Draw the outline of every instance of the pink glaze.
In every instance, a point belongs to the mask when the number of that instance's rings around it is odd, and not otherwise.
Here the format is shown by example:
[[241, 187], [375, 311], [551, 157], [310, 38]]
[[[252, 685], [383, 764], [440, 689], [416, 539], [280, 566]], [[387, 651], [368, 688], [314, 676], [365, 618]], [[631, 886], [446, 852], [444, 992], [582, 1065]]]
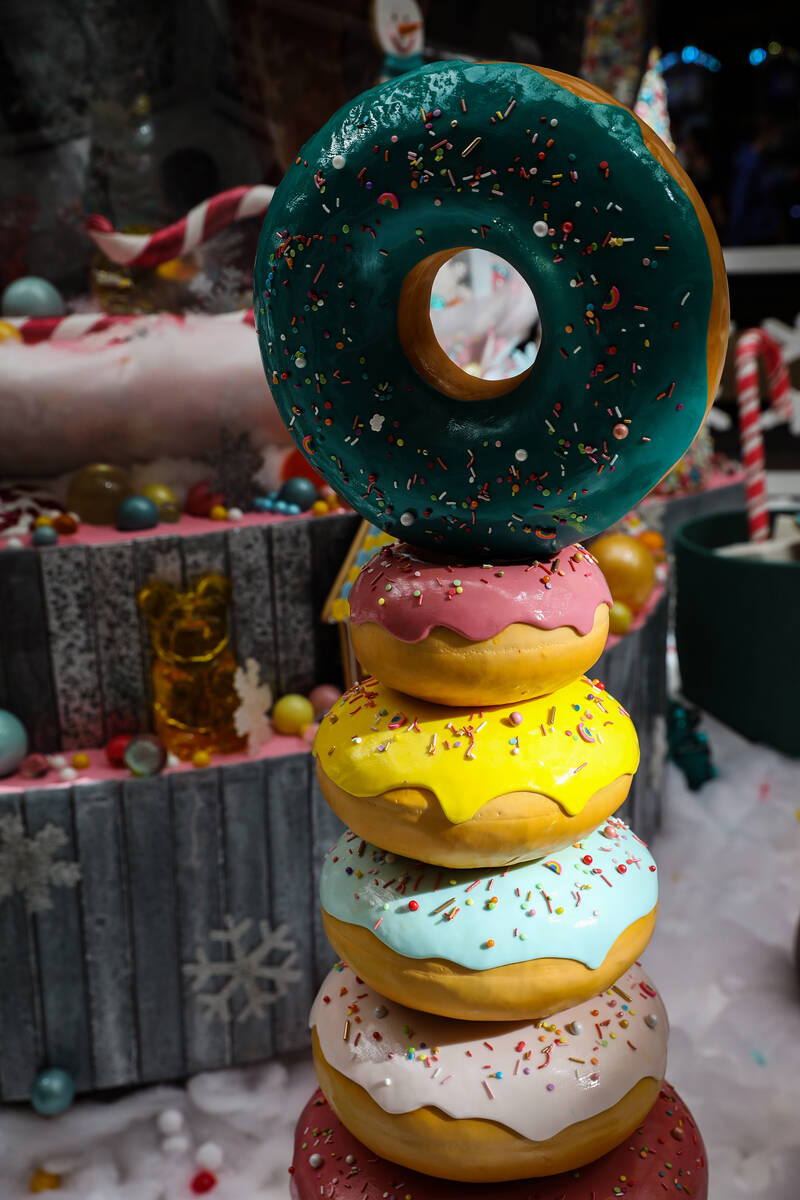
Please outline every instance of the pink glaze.
[[349, 595], [351, 620], [356, 625], [375, 621], [400, 641], [413, 644], [426, 638], [434, 627], [444, 627], [473, 642], [490, 639], [515, 622], [550, 630], [568, 625], [584, 636], [591, 631], [598, 604], [612, 604], [608, 586], [594, 558], [583, 547], [572, 545], [548, 562], [470, 565], [454, 564], [426, 556], [403, 542], [381, 548], [360, 572]]
[[[195, 517], [183, 512], [177, 523], [162, 522], [150, 529], [133, 531], [121, 531], [112, 526], [82, 523], [74, 535], [60, 535], [58, 545], [85, 545], [90, 546], [139, 540], [147, 540], [160, 537], [182, 537], [285, 522], [310, 519], [319, 520], [310, 511], [297, 514], [262, 513], [254, 512], [245, 513], [240, 520], [216, 520]], [[0, 550], [4, 549], [4, 540], [0, 534]], [[25, 545], [30, 544], [30, 537], [24, 537]]]
[[[81, 751], [74, 749], [60, 752], [67, 766], [71, 766], [73, 756], [83, 752], [89, 757], [90, 765], [84, 769], [79, 769], [76, 778], [63, 780], [59, 776], [59, 768], [51, 768], [46, 775], [33, 779], [27, 778], [18, 773], [0, 779], [0, 794], [45, 788], [64, 788], [110, 780], [120, 781], [135, 778], [127, 768], [114, 768], [109, 763], [103, 748], [92, 748]], [[245, 762], [252, 762], [285, 755], [310, 752], [312, 744], [301, 737], [275, 734], [270, 740], [260, 746], [253, 755], [246, 751], [229, 754], [213, 754], [207, 770]], [[198, 770], [192, 763], [183, 761], [172, 767], [166, 767], [162, 775]]]

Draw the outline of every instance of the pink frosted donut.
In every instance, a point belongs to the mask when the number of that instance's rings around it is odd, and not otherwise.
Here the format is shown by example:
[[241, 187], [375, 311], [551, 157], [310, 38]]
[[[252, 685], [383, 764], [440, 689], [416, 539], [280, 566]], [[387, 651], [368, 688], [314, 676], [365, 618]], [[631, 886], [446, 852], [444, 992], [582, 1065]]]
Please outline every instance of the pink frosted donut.
[[[704, 1142], [688, 1108], [666, 1082], [655, 1104], [641, 1126], [617, 1148], [579, 1170], [537, 1179], [495, 1184], [491, 1186], [491, 1200], [599, 1200], [630, 1195], [631, 1200], [707, 1199], [708, 1173]], [[319, 1089], [307, 1104], [297, 1123], [290, 1185], [292, 1200], [369, 1200], [474, 1200], [487, 1200], [486, 1185], [444, 1181], [402, 1168], [370, 1151], [343, 1126]]]
[[351, 631], [355, 655], [366, 671], [396, 689], [439, 704], [485, 706], [515, 702], [550, 693], [589, 670], [603, 650], [607, 636], [611, 595], [596, 560], [582, 545], [569, 546], [549, 561], [465, 565], [421, 552], [405, 543], [383, 547], [363, 568], [349, 595]]

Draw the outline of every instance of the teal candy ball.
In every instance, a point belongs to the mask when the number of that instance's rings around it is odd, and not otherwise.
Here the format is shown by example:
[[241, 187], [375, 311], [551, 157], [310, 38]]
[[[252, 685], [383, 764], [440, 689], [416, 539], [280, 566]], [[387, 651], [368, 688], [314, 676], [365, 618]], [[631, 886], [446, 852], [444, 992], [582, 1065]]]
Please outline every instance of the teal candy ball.
[[123, 756], [124, 763], [133, 774], [140, 777], [152, 776], [159, 773], [165, 767], [167, 760], [167, 750], [163, 743], [153, 735], [145, 734], [131, 738], [126, 747]]
[[67, 1110], [73, 1102], [75, 1091], [74, 1081], [66, 1071], [56, 1068], [47, 1068], [36, 1077], [31, 1093], [31, 1102], [35, 1110], [42, 1115], [55, 1116]]
[[122, 500], [116, 513], [116, 525], [119, 530], [129, 531], [144, 530], [155, 527], [159, 522], [159, 514], [157, 506], [144, 495], [131, 495]]
[[14, 281], [4, 289], [0, 306], [4, 317], [48, 317], [59, 316], [64, 313], [64, 302], [58, 290], [45, 279], [35, 276], [25, 276]]
[[296, 505], [302, 511], [307, 511], [319, 497], [317, 489], [311, 480], [297, 475], [285, 481], [280, 488], [278, 495], [279, 500], [292, 505]]
[[0, 777], [12, 774], [16, 771], [28, 753], [28, 738], [25, 728], [19, 719], [12, 713], [4, 709], [0, 709]]
[[31, 544], [35, 546], [45, 546], [57, 544], [59, 539], [57, 531], [53, 526], [44, 525], [35, 528], [31, 536]]

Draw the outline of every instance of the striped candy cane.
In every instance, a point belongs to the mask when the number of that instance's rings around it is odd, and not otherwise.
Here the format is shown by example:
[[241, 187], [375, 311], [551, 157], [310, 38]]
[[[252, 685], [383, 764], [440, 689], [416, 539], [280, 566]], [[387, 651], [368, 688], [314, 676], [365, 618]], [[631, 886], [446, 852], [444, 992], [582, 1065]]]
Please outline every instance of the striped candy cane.
[[[29, 317], [7, 318], [7, 322], [14, 325], [26, 345], [35, 345], [45, 341], [56, 342], [69, 342], [94, 334], [99, 334], [117, 328], [123, 338], [126, 326], [135, 325], [137, 332], [156, 325], [165, 319], [165, 314], [158, 313], [150, 314], [114, 315], [95, 312], [71, 314], [66, 316], [35, 318]], [[207, 319], [215, 321], [242, 322], [254, 326], [253, 309], [211, 315]], [[182, 323], [183, 317], [169, 313], [168, 320]]]
[[234, 188], [207, 199], [192, 209], [180, 220], [149, 235], [126, 234], [115, 231], [107, 218], [97, 214], [88, 217], [85, 230], [103, 253], [111, 260], [121, 265], [140, 267], [154, 266], [190, 252], [229, 225], [244, 218], [262, 215], [266, 212], [275, 189], [267, 184]]
[[761, 328], [754, 328], [744, 332], [738, 340], [735, 362], [740, 435], [746, 478], [746, 495], [749, 535], [751, 541], [768, 540], [770, 528], [766, 499], [766, 481], [764, 445], [760, 422], [761, 402], [758, 365], [759, 357], [763, 357], [771, 406], [788, 418], [790, 414], [789, 377], [780, 345], [771, 335]]

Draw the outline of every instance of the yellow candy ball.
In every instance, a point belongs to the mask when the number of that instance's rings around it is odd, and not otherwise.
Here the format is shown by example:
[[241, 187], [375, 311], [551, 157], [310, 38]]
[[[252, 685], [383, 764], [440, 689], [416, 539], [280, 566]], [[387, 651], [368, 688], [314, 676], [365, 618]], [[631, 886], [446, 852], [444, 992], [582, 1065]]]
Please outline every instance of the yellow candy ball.
[[45, 515], [38, 515], [33, 522], [34, 528], [36, 528], [53, 525], [53, 518]]
[[311, 509], [312, 515], [317, 516], [327, 515], [330, 510], [325, 500], [320, 500], [313, 502]]
[[213, 505], [209, 512], [209, 519], [217, 521], [228, 520], [228, 509], [221, 505]]
[[38, 1169], [31, 1178], [29, 1186], [29, 1191], [35, 1194], [60, 1189], [61, 1180], [59, 1176], [46, 1171], [42, 1169]]
[[4, 321], [0, 321], [0, 342], [7, 341], [22, 341], [23, 339], [21, 334], [15, 326], [9, 322]]
[[275, 704], [272, 713], [273, 725], [278, 733], [286, 735], [299, 735], [304, 727], [312, 723], [315, 715], [312, 704], [306, 697], [299, 694], [289, 693], [280, 698]]
[[158, 483], [151, 483], [143, 487], [139, 493], [147, 498], [158, 508], [163, 504], [178, 504], [177, 498], [173, 490], [166, 485]]
[[90, 758], [85, 752], [78, 752], [73, 755], [71, 762], [72, 766], [77, 769], [87, 769], [90, 765]]
[[210, 762], [210, 755], [208, 751], [204, 750], [196, 750], [192, 756], [192, 763], [195, 768], [204, 768], [209, 766]]
[[655, 584], [655, 567], [652, 555], [640, 539], [625, 534], [612, 534], [601, 537], [589, 546], [605, 577], [614, 602], [621, 601], [636, 614], [646, 602]]
[[616, 635], [624, 635], [630, 627], [633, 620], [633, 613], [628, 605], [620, 601], [615, 601], [609, 612], [609, 633]]

